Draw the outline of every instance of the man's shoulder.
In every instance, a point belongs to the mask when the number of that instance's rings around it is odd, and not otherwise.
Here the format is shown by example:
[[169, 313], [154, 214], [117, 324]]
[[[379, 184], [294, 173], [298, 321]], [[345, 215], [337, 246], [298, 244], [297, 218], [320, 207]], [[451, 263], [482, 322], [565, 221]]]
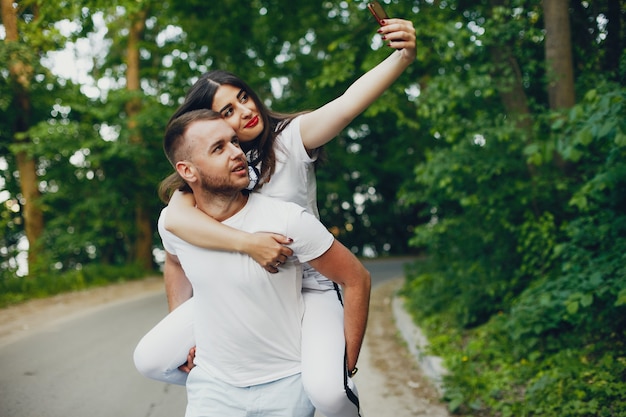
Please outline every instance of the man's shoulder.
[[161, 211], [157, 221], [157, 230], [162, 242], [167, 249], [171, 252], [174, 248], [174, 246], [180, 243], [186, 243], [185, 241], [179, 238], [165, 227], [165, 221], [167, 213], [167, 206], [161, 209]]
[[158, 221], [157, 225], [159, 229], [163, 228], [164, 230], [164, 219], [166, 215], [167, 211], [167, 206], [166, 206], [162, 208], [159, 214]]

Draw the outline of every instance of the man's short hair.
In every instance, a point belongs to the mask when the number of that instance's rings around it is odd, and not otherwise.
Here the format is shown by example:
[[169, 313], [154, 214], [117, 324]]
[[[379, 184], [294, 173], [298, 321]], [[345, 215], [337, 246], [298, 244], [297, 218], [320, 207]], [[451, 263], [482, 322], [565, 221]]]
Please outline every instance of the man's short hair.
[[200, 109], [184, 113], [173, 119], [169, 122], [165, 132], [163, 144], [164, 151], [169, 162], [175, 167], [177, 162], [186, 159], [190, 158], [188, 147], [184, 147], [184, 136], [188, 128], [193, 122], [203, 120], [212, 120], [221, 119], [221, 115], [213, 110], [207, 109]]

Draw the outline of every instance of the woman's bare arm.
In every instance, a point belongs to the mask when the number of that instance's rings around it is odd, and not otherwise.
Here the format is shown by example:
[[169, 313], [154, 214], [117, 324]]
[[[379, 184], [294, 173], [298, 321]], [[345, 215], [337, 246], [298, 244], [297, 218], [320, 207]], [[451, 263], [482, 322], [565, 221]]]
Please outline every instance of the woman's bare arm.
[[402, 73], [414, 60], [416, 55], [416, 42], [415, 29], [410, 21], [399, 19], [387, 19], [385, 25], [378, 30], [396, 51], [382, 62], [355, 81], [340, 97], [313, 111], [302, 116], [300, 129], [305, 148], [309, 151], [320, 147], [338, 135], [354, 118], [360, 114], [380, 96]]
[[282, 235], [274, 233], [249, 233], [229, 227], [217, 221], [196, 208], [193, 194], [177, 191], [173, 195], [169, 203], [164, 222], [165, 228], [172, 233], [184, 240], [194, 245], [210, 249], [230, 251], [248, 254], [269, 272], [277, 272], [276, 263], [284, 263], [287, 257], [292, 255], [292, 250], [285, 245], [291, 244], [291, 239]]

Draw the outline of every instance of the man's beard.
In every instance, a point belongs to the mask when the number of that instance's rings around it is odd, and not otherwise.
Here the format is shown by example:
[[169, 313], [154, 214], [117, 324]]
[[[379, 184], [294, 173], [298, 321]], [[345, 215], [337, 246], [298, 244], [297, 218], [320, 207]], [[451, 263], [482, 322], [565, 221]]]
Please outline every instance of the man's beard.
[[226, 178], [220, 178], [209, 175], [206, 175], [202, 172], [200, 172], [200, 181], [201, 189], [205, 192], [212, 194], [219, 195], [230, 196], [241, 191], [243, 187], [238, 185], [234, 184]]

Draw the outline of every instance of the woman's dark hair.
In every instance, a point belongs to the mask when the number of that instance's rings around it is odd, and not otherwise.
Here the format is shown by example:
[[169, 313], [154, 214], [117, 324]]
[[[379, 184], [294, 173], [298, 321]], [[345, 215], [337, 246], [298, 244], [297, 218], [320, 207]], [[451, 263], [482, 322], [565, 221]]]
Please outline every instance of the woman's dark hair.
[[250, 143], [242, 143], [242, 148], [246, 151], [254, 150], [260, 157], [261, 166], [260, 179], [256, 189], [269, 180], [275, 169], [276, 163], [276, 154], [274, 145], [275, 139], [282, 130], [297, 116], [302, 113], [292, 114], [286, 114], [274, 112], [267, 108], [250, 86], [237, 76], [224, 70], [213, 70], [202, 75], [188, 92], [183, 103], [175, 112], [170, 121], [187, 112], [200, 109], [211, 109], [216, 91], [221, 85], [229, 85], [244, 90], [256, 105], [264, 126], [261, 134]]
[[177, 172], [174, 172], [167, 177], [159, 183], [158, 196], [165, 204], [169, 204], [172, 194], [176, 191], [180, 191], [188, 193], [193, 193], [192, 189], [189, 186]]

